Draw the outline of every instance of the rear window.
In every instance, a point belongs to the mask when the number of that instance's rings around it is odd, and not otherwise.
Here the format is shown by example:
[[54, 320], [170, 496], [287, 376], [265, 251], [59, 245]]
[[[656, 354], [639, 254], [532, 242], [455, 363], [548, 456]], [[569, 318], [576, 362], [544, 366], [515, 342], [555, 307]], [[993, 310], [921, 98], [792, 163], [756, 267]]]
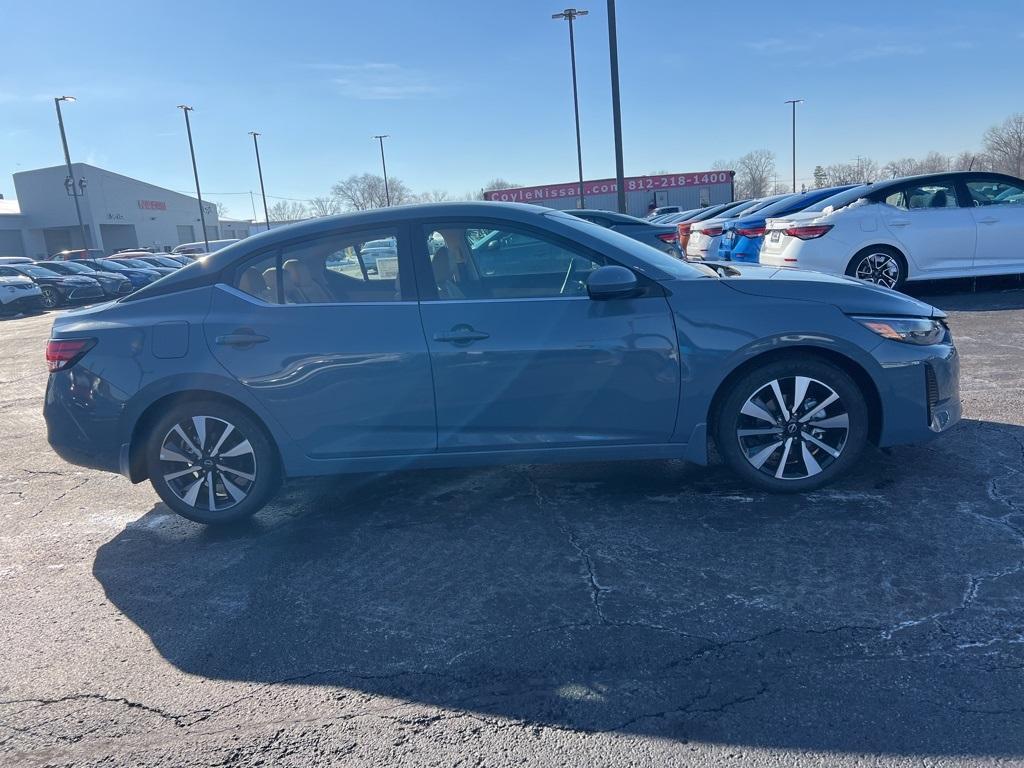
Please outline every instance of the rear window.
[[824, 199], [815, 204], [804, 209], [805, 212], [823, 212], [825, 208], [831, 206], [837, 210], [846, 206], [866, 196], [873, 188], [869, 185], [861, 185]]

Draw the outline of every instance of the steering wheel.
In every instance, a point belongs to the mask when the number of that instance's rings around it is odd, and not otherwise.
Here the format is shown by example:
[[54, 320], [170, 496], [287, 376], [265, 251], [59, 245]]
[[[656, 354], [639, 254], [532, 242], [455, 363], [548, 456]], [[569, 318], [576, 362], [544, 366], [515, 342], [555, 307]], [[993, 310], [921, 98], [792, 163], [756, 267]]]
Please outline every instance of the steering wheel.
[[[576, 273], [576, 256], [570, 258], [569, 265], [559, 292], [559, 296], [572, 295], [580, 295], [583, 281], [578, 280], [574, 280]], [[570, 286], [575, 284], [575, 288], [570, 291]]]

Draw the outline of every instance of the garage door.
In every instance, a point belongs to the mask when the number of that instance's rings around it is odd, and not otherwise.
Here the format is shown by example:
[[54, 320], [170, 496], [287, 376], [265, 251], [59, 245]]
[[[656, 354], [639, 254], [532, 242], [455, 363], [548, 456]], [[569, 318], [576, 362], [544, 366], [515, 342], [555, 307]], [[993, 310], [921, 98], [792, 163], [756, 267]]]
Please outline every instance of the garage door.
[[134, 225], [118, 225], [100, 224], [100, 232], [103, 243], [104, 250], [109, 253], [124, 249], [134, 249], [139, 245]]
[[21, 233], [19, 230], [0, 230], [0, 255], [7, 256], [25, 256]]

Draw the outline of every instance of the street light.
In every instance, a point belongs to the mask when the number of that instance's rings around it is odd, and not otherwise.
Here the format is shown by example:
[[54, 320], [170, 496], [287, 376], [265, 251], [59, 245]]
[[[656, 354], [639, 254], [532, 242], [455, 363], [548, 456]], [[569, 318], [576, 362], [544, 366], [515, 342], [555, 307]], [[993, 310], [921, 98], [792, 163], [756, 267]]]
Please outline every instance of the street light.
[[186, 126], [194, 175], [198, 202], [199, 203], [200, 219], [202, 229], [204, 245], [207, 253], [209, 252], [209, 244], [205, 220], [205, 213], [201, 196], [197, 167], [192, 136], [190, 125], [189, 112], [194, 110], [191, 106], [185, 105], [178, 105], [177, 108], [182, 109], [185, 117]]
[[577, 152], [579, 185], [578, 207], [582, 209], [585, 205], [584, 194], [584, 185], [581, 146], [577, 80], [574, 38], [574, 20], [579, 17], [587, 15], [589, 11], [573, 8], [568, 8], [563, 11], [552, 15], [552, 19], [568, 21], [573, 91]]
[[257, 137], [262, 134], [250, 131], [249, 133], [253, 138], [259, 177], [262, 198], [265, 216], [266, 229], [269, 231], [269, 218], [266, 198], [261, 166]]
[[[61, 108], [61, 102], [76, 102], [76, 97], [64, 95], [54, 99], [65, 160], [68, 174], [65, 184], [66, 189], [73, 198], [82, 240], [82, 247], [88, 250], [89, 244], [82, 216], [79, 199], [79, 191], [76, 187], [63, 120]], [[80, 189], [84, 192], [84, 179]]]
[[797, 192], [796, 185], [796, 105], [805, 101], [802, 99], [791, 99], [783, 102], [792, 105], [792, 190], [793, 194]]
[[389, 135], [375, 135], [370, 138], [379, 140], [385, 190], [387, 207], [391, 206], [385, 158], [383, 142], [383, 138], [389, 138]]
[[626, 213], [626, 200], [624, 178], [624, 167], [622, 139], [617, 40], [615, 9], [615, 0], [607, 0], [607, 11], [611, 80], [611, 88], [615, 153], [617, 200], [617, 208], [619, 213]]

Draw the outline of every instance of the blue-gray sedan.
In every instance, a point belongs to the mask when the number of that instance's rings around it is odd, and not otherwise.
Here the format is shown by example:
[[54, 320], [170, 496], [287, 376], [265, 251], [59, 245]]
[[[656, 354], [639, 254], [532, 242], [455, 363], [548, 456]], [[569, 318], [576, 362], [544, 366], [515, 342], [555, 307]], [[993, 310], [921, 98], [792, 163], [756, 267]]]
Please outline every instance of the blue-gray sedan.
[[720, 267], [686, 264], [623, 235], [557, 211], [532, 206], [494, 203], [450, 203], [381, 210], [315, 220], [250, 236], [117, 301], [57, 317], [46, 353], [50, 372], [44, 410], [51, 446], [70, 462], [149, 480], [169, 508], [203, 524], [236, 520], [260, 510], [286, 477], [481, 464], [676, 458], [706, 464], [710, 440], [743, 480], [773, 491], [803, 491], [821, 486], [851, 468], [868, 441], [884, 446], [927, 440], [949, 428], [960, 418], [957, 354], [941, 311], [901, 294], [841, 277], [755, 266]]

